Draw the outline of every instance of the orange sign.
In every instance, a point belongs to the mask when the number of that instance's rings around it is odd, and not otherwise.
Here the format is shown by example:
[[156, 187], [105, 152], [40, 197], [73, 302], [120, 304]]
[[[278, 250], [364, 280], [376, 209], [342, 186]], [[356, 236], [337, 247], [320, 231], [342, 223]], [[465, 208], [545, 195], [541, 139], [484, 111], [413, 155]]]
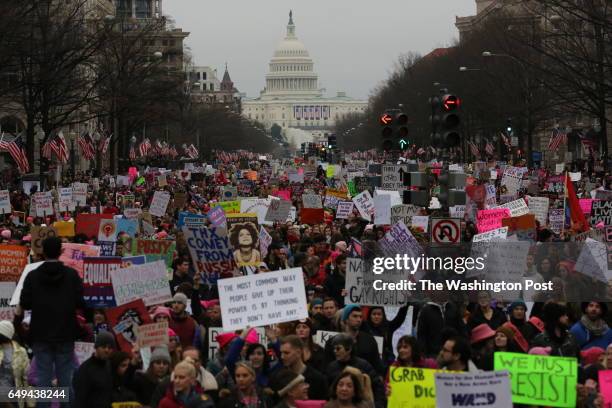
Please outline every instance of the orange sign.
[[0, 245], [0, 281], [5, 282], [17, 282], [27, 262], [28, 248], [17, 245]]

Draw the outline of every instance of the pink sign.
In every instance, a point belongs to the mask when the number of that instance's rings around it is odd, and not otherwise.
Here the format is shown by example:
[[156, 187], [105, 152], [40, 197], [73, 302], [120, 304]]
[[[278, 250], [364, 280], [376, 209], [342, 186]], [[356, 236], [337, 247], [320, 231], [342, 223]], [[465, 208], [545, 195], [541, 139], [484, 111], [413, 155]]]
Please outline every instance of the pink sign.
[[477, 223], [478, 233], [482, 233], [485, 232], [502, 227], [502, 218], [510, 218], [510, 210], [506, 208], [495, 208], [493, 209], [483, 210], [479, 210], [477, 214]]
[[581, 209], [584, 214], [590, 215], [592, 206], [593, 199], [585, 199], [581, 198], [580, 200], [579, 198], [579, 204]]
[[98, 257], [100, 253], [100, 246], [95, 246], [82, 244], [68, 243], [62, 243], [62, 254], [59, 259], [65, 265], [74, 269], [78, 272], [81, 277], [83, 276], [84, 267], [83, 266], [83, 257]]
[[273, 195], [287, 201], [291, 201], [291, 192], [288, 190], [279, 190]]
[[602, 370], [598, 372], [599, 378], [599, 385], [600, 391], [603, 397], [604, 402], [603, 406], [606, 407], [612, 406], [612, 370]]

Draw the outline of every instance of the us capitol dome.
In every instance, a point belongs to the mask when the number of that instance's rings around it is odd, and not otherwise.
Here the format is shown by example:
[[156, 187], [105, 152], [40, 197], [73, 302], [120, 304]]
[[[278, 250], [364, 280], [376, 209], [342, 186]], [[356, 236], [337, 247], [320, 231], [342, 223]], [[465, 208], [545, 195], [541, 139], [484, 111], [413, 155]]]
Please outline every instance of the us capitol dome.
[[306, 47], [296, 36], [296, 28], [293, 18], [293, 14], [290, 10], [285, 37], [277, 46], [269, 63], [268, 72], [265, 77], [265, 87], [258, 98], [242, 100], [242, 113], [245, 117], [264, 123], [268, 132], [274, 124], [279, 125], [290, 143], [296, 146], [303, 142], [309, 142], [333, 132], [336, 119], [350, 113], [361, 113], [367, 108], [367, 102], [350, 98], [343, 92], [338, 92], [335, 97], [325, 97], [323, 89], [319, 88], [318, 75], [314, 68], [314, 63]]

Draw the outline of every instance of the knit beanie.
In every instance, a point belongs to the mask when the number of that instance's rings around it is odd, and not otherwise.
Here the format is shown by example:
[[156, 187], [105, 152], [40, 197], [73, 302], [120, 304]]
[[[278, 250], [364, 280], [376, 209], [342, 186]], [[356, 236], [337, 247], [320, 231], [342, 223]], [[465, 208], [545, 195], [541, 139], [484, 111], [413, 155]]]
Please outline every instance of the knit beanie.
[[187, 296], [184, 293], [178, 292], [173, 296], [173, 302], [177, 303], [181, 303], [186, 306], [188, 305], [188, 300]]
[[527, 309], [527, 307], [524, 301], [520, 299], [518, 299], [514, 301], [509, 305], [508, 310], [509, 313], [512, 313], [513, 309], [519, 306], [521, 306], [525, 308], [526, 311]]
[[350, 304], [345, 306], [342, 312], [342, 316], [341, 319], [344, 323], [346, 321], [352, 312], [356, 310], [361, 311], [361, 307], [359, 305], [355, 304]]
[[10, 340], [12, 340], [15, 331], [13, 323], [7, 320], [4, 320], [0, 321], [0, 334]]
[[598, 347], [591, 347], [587, 349], [580, 352], [580, 355], [584, 366], [596, 363], [601, 355], [606, 351], [602, 348]]
[[500, 332], [504, 334], [508, 339], [509, 340], [513, 340], [515, 335], [515, 334], [513, 331], [513, 330], [506, 326], [501, 326], [496, 329], [496, 333]]
[[115, 339], [113, 334], [107, 331], [100, 331], [97, 335], [96, 337], [94, 346], [95, 348], [107, 346], [112, 348], [116, 348], [116, 344]]
[[151, 354], [150, 360], [151, 362], [160, 361], [165, 361], [169, 363], [167, 364], [171, 364], [171, 358], [168, 350], [167, 347], [162, 346], [160, 347], [156, 347]]

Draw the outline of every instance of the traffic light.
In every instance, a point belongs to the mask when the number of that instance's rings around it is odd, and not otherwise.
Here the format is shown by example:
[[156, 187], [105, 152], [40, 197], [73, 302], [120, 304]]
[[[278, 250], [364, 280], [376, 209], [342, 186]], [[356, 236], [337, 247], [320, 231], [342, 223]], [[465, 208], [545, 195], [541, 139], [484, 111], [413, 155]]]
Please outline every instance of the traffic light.
[[408, 115], [402, 112], [396, 115], [395, 122], [397, 142], [397, 145], [400, 151], [406, 151], [409, 147], [409, 141], [408, 137], [409, 133], [408, 128]]
[[439, 175], [438, 180], [440, 187], [440, 192], [438, 196], [438, 199], [441, 205], [446, 208], [457, 205], [465, 205], [466, 201], [465, 185], [466, 179], [466, 174], [462, 173], [455, 173], [447, 171]]
[[512, 120], [511, 118], [508, 118], [506, 124], [506, 132], [509, 136], [512, 135], [513, 131]]
[[[403, 204], [411, 204], [424, 207], [428, 207], [430, 202], [429, 189], [430, 184], [433, 182], [433, 177], [424, 172], [411, 171], [403, 173], [403, 185], [411, 188], [403, 191]], [[412, 189], [419, 186], [418, 190]]]
[[301, 154], [304, 155], [306, 154], [306, 143], [304, 142], [302, 143], [301, 144]]
[[461, 139], [460, 126], [461, 122], [458, 110], [461, 104], [460, 98], [455, 95], [448, 94], [443, 95], [430, 98], [430, 102], [432, 109], [432, 114], [431, 118], [432, 126], [432, 139], [434, 147], [449, 148], [460, 146]]
[[379, 118], [379, 122], [382, 127], [381, 137], [382, 135], [381, 145], [383, 151], [389, 151], [393, 150], [393, 117], [387, 113], [383, 113]]

